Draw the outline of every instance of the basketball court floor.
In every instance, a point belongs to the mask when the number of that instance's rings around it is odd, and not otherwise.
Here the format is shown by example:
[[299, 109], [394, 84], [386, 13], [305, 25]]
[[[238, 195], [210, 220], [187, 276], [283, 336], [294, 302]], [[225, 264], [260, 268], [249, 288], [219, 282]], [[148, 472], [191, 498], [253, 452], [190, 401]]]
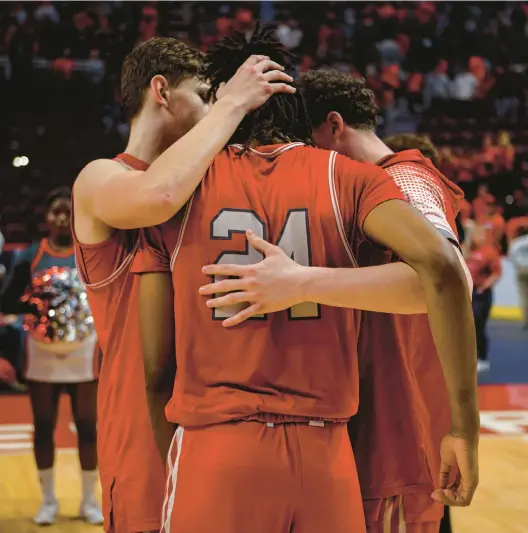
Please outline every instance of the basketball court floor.
[[[528, 533], [528, 332], [521, 330], [518, 323], [496, 322], [490, 328], [492, 349], [490, 373], [480, 378], [481, 385], [479, 389], [482, 433], [480, 448], [480, 485], [471, 508], [453, 510], [453, 533]], [[42, 529], [32, 525], [31, 518], [39, 506], [39, 487], [31, 450], [31, 417], [28, 399], [22, 395], [12, 396], [0, 396], [0, 533], [34, 533]], [[45, 528], [46, 533], [102, 533], [102, 528], [84, 524], [76, 518], [81, 494], [80, 472], [75, 451], [76, 437], [67, 398], [62, 398], [59, 421], [56, 434], [57, 454], [56, 490], [61, 507], [57, 525]]]

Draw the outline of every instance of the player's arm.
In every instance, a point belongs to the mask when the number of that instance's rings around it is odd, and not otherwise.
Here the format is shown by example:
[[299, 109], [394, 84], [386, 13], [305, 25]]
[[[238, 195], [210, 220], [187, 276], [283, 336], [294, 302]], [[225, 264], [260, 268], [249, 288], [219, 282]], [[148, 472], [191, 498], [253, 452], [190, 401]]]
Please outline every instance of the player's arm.
[[291, 82], [292, 78], [283, 72], [283, 67], [263, 56], [251, 56], [235, 75], [222, 89], [221, 95], [208, 114], [190, 131], [159, 156], [146, 171], [124, 171], [118, 163], [108, 160], [98, 160], [91, 163], [82, 170], [74, 185], [75, 214], [89, 220], [93, 218], [109, 227], [121, 229], [148, 227], [163, 223], [175, 215], [192, 194], [215, 157], [223, 148], [247, 113], [263, 104], [273, 94], [281, 92], [292, 93], [296, 90], [285, 82]]
[[411, 267], [402, 262], [362, 268], [333, 268], [300, 266], [278, 247], [257, 236], [248, 230], [246, 236], [250, 245], [265, 256], [264, 261], [251, 265], [217, 264], [204, 266], [203, 273], [210, 276], [221, 276], [227, 278], [199, 288], [201, 294], [213, 297], [205, 302], [208, 307], [214, 308], [247, 302], [249, 306], [234, 316], [222, 321], [225, 328], [237, 325], [253, 315], [280, 311], [302, 302], [307, 301], [333, 306], [388, 313], [417, 314], [426, 312], [425, 298], [419, 276]]
[[[404, 202], [395, 199], [381, 204], [370, 211], [364, 222], [363, 231], [372, 240], [391, 249], [418, 273], [424, 290], [430, 324], [443, 369], [450, 398], [453, 428], [455, 432], [462, 434], [478, 434], [478, 416], [476, 386], [476, 349], [472, 310], [465, 273], [453, 246], [445, 239], [413, 208]], [[398, 224], [394, 225], [394, 220], [398, 220]]]
[[170, 273], [162, 272], [143, 273], [140, 280], [139, 303], [140, 323], [147, 398], [152, 427], [162, 460], [165, 462], [176, 427], [166, 420], [165, 407], [171, 396], [174, 384], [176, 368], [174, 326], [173, 287]]
[[[217, 264], [204, 266], [203, 273], [210, 276], [221, 276], [227, 278], [199, 288], [201, 295], [213, 297], [205, 302], [208, 307], [215, 308], [248, 302], [248, 307], [222, 322], [225, 327], [235, 326], [254, 315], [280, 311], [302, 302], [309, 301], [325, 305], [396, 314], [422, 314], [427, 312], [425, 296], [420, 278], [415, 270], [403, 262], [359, 268], [304, 267], [295, 262], [278, 247], [248, 231], [246, 236], [250, 245], [264, 255], [265, 259], [259, 263], [251, 265]], [[468, 292], [472, 290], [471, 275], [467, 272]], [[460, 250], [454, 248], [462, 265], [466, 269]]]
[[[433, 496], [444, 504], [465, 506], [470, 504], [478, 483], [478, 460], [479, 418], [477, 394], [476, 351], [476, 340], [471, 303], [467, 288], [466, 276], [454, 249], [419, 212], [403, 201], [393, 200], [378, 205], [369, 212], [363, 224], [363, 231], [370, 239], [395, 251], [397, 255], [414, 268], [420, 277], [424, 290], [431, 329], [442, 368], [448, 393], [451, 415], [451, 431], [443, 440], [441, 451], [440, 489]], [[457, 483], [448, 487], [450, 472], [457, 467], [460, 473]]]

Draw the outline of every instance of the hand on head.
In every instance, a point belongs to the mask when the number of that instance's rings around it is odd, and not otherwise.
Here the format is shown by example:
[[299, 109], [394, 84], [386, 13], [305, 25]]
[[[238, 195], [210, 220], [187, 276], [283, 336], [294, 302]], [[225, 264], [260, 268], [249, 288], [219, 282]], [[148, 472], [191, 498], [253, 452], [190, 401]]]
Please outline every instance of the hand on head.
[[251, 55], [227, 83], [221, 84], [216, 93], [216, 98], [220, 99], [228, 97], [236, 99], [247, 113], [261, 106], [274, 94], [281, 93], [292, 94], [296, 92], [295, 88], [288, 84], [293, 82], [293, 78], [284, 72], [284, 67], [262, 55]]

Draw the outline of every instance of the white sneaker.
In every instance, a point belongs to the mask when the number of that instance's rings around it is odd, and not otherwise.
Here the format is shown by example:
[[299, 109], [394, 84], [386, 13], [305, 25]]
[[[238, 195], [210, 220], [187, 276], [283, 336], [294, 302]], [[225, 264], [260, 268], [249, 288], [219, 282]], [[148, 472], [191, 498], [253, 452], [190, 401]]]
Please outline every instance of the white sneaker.
[[88, 523], [92, 525], [98, 525], [103, 524], [104, 520], [103, 515], [99, 506], [96, 501], [81, 502], [79, 516]]
[[51, 502], [46, 502], [42, 503], [39, 510], [33, 519], [34, 523], [40, 526], [51, 525], [55, 523], [59, 508], [56, 500]]
[[490, 370], [490, 362], [486, 360], [478, 360], [477, 363], [477, 373], [486, 372]]

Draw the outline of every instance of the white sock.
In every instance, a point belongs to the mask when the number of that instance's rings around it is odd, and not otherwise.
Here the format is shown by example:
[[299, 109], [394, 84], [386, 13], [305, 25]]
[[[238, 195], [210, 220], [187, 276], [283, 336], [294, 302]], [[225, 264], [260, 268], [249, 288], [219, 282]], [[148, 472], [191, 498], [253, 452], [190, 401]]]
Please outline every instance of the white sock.
[[54, 491], [54, 471], [53, 467], [48, 469], [40, 470], [38, 471], [39, 477], [43, 500], [43, 503], [48, 504], [56, 502], [56, 499]]
[[95, 502], [95, 486], [99, 478], [98, 473], [98, 469], [90, 471], [86, 470], [82, 470], [82, 479], [83, 503], [91, 503]]

